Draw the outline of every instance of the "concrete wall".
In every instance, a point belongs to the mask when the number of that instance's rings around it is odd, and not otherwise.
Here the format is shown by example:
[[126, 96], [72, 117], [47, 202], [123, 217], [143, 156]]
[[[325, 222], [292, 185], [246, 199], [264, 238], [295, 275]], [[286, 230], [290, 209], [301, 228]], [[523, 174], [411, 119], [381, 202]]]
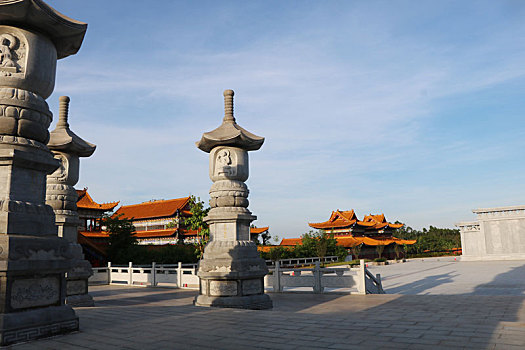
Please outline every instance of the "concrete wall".
[[456, 224], [460, 229], [463, 255], [461, 260], [525, 260], [525, 205], [523, 206], [501, 207], [496, 208], [478, 209], [472, 210], [477, 216], [478, 220], [473, 222], [463, 222]]

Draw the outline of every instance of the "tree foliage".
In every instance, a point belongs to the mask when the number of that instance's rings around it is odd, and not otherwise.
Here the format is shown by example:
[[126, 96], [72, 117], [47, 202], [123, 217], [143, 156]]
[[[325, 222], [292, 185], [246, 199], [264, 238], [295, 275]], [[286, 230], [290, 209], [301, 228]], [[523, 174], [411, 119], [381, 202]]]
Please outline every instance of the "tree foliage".
[[279, 246], [271, 249], [269, 253], [262, 253], [262, 258], [274, 260], [295, 258], [318, 257], [323, 258], [327, 256], [336, 256], [343, 261], [347, 254], [346, 250], [342, 247], [337, 245], [337, 241], [332, 235], [322, 231], [315, 232], [311, 231], [301, 236], [302, 242], [291, 249]]
[[191, 216], [184, 219], [183, 222], [184, 226], [188, 229], [195, 230], [198, 232], [198, 236], [196, 244], [196, 252], [199, 259], [201, 259], [203, 255], [205, 247], [209, 240], [209, 229], [208, 224], [204, 222], [204, 219], [207, 215], [210, 209], [205, 204], [200, 198], [191, 195], [189, 204], [190, 208]]
[[131, 219], [121, 219], [121, 215], [114, 218], [107, 216], [102, 219], [109, 234], [109, 246], [107, 252], [108, 256], [108, 260], [117, 264], [124, 264], [132, 261], [135, 255], [135, 248], [137, 245], [137, 240], [135, 236], [135, 228]]
[[433, 252], [441, 252], [451, 250], [451, 249], [461, 247], [461, 241], [459, 229], [438, 228], [433, 226], [419, 230], [412, 229], [411, 227], [406, 226], [396, 231], [395, 236], [402, 239], [418, 240], [415, 244], [406, 246], [406, 251], [409, 255], [420, 254], [426, 251]]

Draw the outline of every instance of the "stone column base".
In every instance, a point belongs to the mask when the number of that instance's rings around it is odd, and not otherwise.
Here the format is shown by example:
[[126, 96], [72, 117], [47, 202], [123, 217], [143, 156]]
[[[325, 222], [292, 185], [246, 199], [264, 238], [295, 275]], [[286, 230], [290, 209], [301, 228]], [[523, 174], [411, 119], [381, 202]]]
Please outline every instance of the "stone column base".
[[269, 296], [264, 294], [264, 277], [268, 271], [265, 261], [258, 254], [256, 245], [251, 241], [210, 241], [205, 249], [204, 258], [200, 261], [198, 275], [200, 279], [200, 291], [194, 302], [195, 306], [221, 307], [251, 309], [265, 309], [272, 308], [272, 302]]
[[270, 309], [274, 306], [269, 296], [265, 294], [258, 294], [260, 295], [240, 296], [215, 296], [199, 295], [195, 298], [194, 305], [198, 306], [211, 307], [235, 308], [246, 309], [251, 309], [255, 310]]
[[73, 310], [70, 306], [62, 305], [64, 306], [55, 306], [13, 313], [4, 314], [0, 314], [0, 345], [3, 346], [18, 342], [27, 341], [75, 331], [79, 330], [79, 321]]
[[74, 295], [70, 295], [66, 297], [66, 304], [71, 306], [74, 307], [91, 307], [95, 306], [92, 296], [86, 293], [87, 294]]

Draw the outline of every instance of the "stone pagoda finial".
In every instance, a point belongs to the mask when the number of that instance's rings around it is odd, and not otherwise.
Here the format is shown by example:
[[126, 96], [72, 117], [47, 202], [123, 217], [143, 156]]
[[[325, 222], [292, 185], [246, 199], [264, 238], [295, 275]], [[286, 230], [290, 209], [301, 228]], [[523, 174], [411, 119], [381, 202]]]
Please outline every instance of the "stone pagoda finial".
[[68, 122], [69, 106], [70, 98], [67, 96], [61, 96], [59, 99], [59, 120], [57, 123], [56, 127], [50, 134], [50, 138], [48, 142], [48, 147], [53, 151], [59, 151], [70, 154], [74, 154], [78, 157], [88, 157], [92, 155], [96, 149], [96, 145], [89, 143], [78, 136], [71, 130]]
[[67, 96], [60, 96], [59, 99], [59, 119], [56, 127], [59, 128], [69, 128], [68, 119], [69, 108], [70, 98]]
[[235, 123], [234, 112], [234, 103], [233, 101], [234, 91], [230, 89], [223, 91], [224, 99], [224, 103], [225, 115], [223, 121], [224, 122], [231, 122]]
[[234, 107], [233, 102], [234, 90], [224, 90], [225, 115], [222, 124], [214, 130], [203, 134], [201, 140], [196, 143], [197, 147], [203, 151], [209, 153], [211, 149], [217, 146], [229, 146], [238, 147], [248, 151], [258, 150], [264, 142], [264, 138], [253, 134], [249, 132], [237, 124], [233, 114]]

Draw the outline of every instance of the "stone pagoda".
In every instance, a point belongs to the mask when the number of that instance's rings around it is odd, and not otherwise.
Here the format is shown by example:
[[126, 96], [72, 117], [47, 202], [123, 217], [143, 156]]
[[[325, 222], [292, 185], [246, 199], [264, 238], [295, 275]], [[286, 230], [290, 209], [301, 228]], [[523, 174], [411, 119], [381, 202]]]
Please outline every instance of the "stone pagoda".
[[83, 140], [70, 130], [68, 122], [68, 114], [70, 98], [66, 96], [60, 96], [59, 119], [55, 129], [50, 133], [49, 148], [60, 163], [59, 168], [52, 174], [47, 176], [47, 184], [46, 203], [54, 209], [56, 224], [58, 228], [58, 236], [66, 239], [70, 244], [70, 248], [74, 254], [71, 267], [66, 276], [66, 303], [73, 306], [94, 306], [93, 298], [88, 294], [88, 279], [92, 274], [91, 264], [83, 258], [82, 247], [77, 243], [78, 229], [80, 222], [77, 207], [78, 195], [74, 187], [79, 178], [79, 157], [90, 157], [95, 150], [96, 146]]
[[53, 209], [45, 203], [46, 191], [46, 177], [58, 168], [59, 164], [46, 145], [49, 139], [48, 128], [52, 120], [52, 114], [45, 100], [53, 92], [57, 60], [74, 54], [79, 50], [87, 28], [87, 24], [73, 20], [61, 14], [40, 0], [0, 0], [0, 326], [0, 345], [8, 344], [78, 330], [78, 318], [70, 305], [65, 305], [66, 291], [65, 273], [69, 270], [73, 255], [68, 240], [58, 237]]
[[250, 240], [250, 223], [257, 219], [248, 209], [248, 189], [245, 183], [249, 175], [248, 152], [258, 150], [262, 145], [265, 139], [249, 132], [238, 125], [233, 115], [233, 90], [224, 90], [225, 114], [222, 125], [210, 132], [204, 133], [200, 141], [196, 143], [198, 148], [210, 154], [209, 161], [209, 175], [213, 183], [210, 190], [210, 211], [205, 219], [210, 229], [210, 240], [205, 249], [203, 259], [199, 263], [200, 290], [194, 305], [254, 309], [266, 309], [272, 307], [272, 302], [268, 295], [264, 294], [264, 277], [268, 272], [265, 262], [259, 255], [255, 243]]

